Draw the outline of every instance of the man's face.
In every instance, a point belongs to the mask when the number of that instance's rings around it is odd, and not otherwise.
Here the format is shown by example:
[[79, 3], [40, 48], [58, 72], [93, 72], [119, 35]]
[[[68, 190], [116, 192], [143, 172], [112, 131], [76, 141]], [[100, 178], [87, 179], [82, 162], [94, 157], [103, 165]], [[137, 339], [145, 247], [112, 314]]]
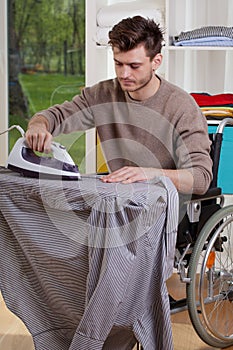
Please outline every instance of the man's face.
[[131, 50], [126, 52], [122, 52], [117, 48], [113, 46], [113, 54], [115, 65], [115, 69], [117, 77], [122, 89], [129, 92], [134, 92], [138, 91], [142, 89], [149, 84], [154, 74], [153, 69], [154, 62], [150, 58], [146, 56], [146, 52], [144, 46], [142, 44]]

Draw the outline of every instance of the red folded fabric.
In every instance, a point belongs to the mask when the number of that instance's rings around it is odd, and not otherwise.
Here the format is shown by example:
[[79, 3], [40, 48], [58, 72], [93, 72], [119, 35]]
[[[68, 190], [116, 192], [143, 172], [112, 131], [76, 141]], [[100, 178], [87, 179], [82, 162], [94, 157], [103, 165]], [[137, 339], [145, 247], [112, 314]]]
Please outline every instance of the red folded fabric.
[[233, 104], [233, 94], [229, 93], [218, 94], [216, 95], [212, 95], [205, 93], [191, 93], [191, 95], [195, 100], [199, 106], [214, 106], [229, 105]]

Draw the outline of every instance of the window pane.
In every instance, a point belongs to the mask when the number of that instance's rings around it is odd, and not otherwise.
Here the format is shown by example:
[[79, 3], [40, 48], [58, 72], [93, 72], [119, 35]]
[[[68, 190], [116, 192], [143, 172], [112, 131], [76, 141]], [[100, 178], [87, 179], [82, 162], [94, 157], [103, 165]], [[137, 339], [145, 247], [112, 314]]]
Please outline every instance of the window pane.
[[[9, 125], [18, 124], [26, 129], [29, 118], [35, 113], [57, 103], [72, 99], [73, 96], [80, 93], [80, 89], [85, 85], [85, 0], [8, 0], [9, 24], [9, 115]], [[81, 132], [56, 138], [56, 140], [64, 144], [76, 163], [81, 166], [81, 172], [85, 171], [84, 157], [85, 153], [85, 136]], [[11, 149], [19, 135], [18, 131], [11, 131], [9, 136]]]

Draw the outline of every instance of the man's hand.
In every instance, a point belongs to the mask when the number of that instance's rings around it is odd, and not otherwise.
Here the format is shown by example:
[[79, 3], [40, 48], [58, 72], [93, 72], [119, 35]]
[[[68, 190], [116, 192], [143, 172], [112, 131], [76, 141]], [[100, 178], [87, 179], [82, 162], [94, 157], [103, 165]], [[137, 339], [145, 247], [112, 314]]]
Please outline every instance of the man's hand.
[[29, 147], [35, 151], [43, 152], [48, 153], [52, 150], [51, 149], [52, 136], [48, 130], [48, 123], [46, 119], [42, 116], [36, 116], [36, 117], [32, 119], [29, 123], [28, 128], [25, 135], [26, 141]]
[[119, 168], [121, 169], [115, 171], [110, 174], [104, 176], [100, 179], [104, 182], [120, 182], [126, 184], [127, 184], [139, 181], [145, 181], [150, 180], [156, 176], [160, 176], [163, 175], [162, 170], [154, 168], [146, 168], [138, 167], [126, 166], [122, 168]]
[[192, 193], [193, 185], [194, 180], [191, 172], [185, 169], [167, 169], [147, 168], [126, 166], [122, 168], [102, 177], [101, 180], [106, 183], [119, 182], [127, 184], [139, 181], [147, 181], [152, 179], [157, 176], [167, 176], [173, 183], [179, 192], [188, 194]]

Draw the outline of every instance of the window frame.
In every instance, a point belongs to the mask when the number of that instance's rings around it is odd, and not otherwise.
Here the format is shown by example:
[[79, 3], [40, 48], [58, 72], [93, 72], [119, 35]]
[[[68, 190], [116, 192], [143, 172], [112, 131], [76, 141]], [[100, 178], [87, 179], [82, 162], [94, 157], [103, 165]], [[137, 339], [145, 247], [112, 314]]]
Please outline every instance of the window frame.
[[[7, 0], [1, 0], [0, 5], [0, 102], [1, 100], [0, 107], [0, 132], [6, 130], [8, 127], [8, 112], [9, 114], [8, 107], [8, 34], [7, 36], [8, 28], [8, 24], [7, 20], [8, 16], [7, 9]], [[8, 155], [8, 133], [0, 135], [0, 165], [5, 165]]]

